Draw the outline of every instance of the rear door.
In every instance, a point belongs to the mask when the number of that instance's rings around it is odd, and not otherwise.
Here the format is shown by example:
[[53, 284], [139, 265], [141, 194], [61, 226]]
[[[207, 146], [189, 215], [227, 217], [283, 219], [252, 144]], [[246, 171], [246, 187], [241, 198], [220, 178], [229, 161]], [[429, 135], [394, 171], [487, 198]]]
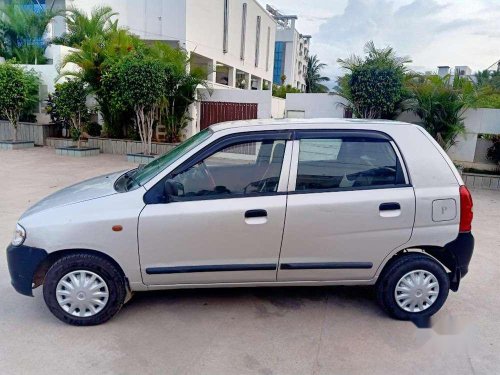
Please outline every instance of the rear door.
[[285, 227], [278, 273], [278, 281], [347, 280], [368, 280], [374, 276], [377, 268], [387, 254], [410, 239], [415, 216], [415, 196], [396, 145], [387, 135], [377, 132], [361, 131], [304, 131], [296, 133], [293, 150]]

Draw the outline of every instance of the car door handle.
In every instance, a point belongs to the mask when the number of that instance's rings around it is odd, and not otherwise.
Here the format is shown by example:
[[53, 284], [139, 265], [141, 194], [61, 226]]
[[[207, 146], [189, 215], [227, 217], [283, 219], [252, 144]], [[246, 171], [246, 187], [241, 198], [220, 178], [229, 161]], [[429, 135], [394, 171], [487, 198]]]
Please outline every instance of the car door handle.
[[396, 202], [386, 202], [388, 203], [384, 203], [380, 204], [379, 209], [381, 211], [387, 211], [400, 210], [401, 208], [400, 204]]
[[267, 211], [262, 209], [252, 209], [254, 210], [249, 210], [245, 212], [245, 218], [252, 218], [267, 217]]

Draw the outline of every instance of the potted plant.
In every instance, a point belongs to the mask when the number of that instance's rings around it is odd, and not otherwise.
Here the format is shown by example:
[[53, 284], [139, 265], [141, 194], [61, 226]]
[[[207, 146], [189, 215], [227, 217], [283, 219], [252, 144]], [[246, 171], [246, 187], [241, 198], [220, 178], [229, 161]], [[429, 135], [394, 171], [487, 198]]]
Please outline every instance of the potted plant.
[[142, 143], [142, 153], [127, 154], [127, 159], [132, 162], [147, 163], [155, 157], [151, 151], [153, 130], [157, 120], [157, 114], [166, 96], [168, 79], [165, 65], [160, 61], [135, 54], [126, 57], [112, 65], [103, 76], [102, 83], [105, 91], [109, 93], [112, 107], [117, 111], [129, 108], [133, 109], [135, 125]]
[[66, 122], [70, 125], [70, 133], [72, 138], [76, 145], [56, 148], [57, 155], [64, 155], [81, 157], [86, 156], [94, 156], [99, 154], [99, 148], [83, 147], [81, 141], [83, 129], [84, 125], [88, 122], [91, 114], [87, 106], [87, 97], [89, 92], [86, 84], [81, 79], [71, 79], [63, 83], [56, 85], [56, 89], [54, 94], [52, 100], [62, 120]]
[[34, 140], [19, 140], [18, 134], [19, 120], [21, 113], [30, 111], [38, 101], [38, 97], [39, 77], [32, 71], [27, 71], [22, 68], [9, 63], [0, 64], [0, 115], [8, 120], [11, 126], [12, 139], [0, 141], [0, 149], [14, 149], [34, 147]]

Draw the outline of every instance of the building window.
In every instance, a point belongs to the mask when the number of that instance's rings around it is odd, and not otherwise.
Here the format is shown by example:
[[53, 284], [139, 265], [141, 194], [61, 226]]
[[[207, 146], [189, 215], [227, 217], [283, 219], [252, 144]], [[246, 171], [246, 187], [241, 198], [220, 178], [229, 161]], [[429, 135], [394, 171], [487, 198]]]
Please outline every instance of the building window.
[[246, 30], [247, 10], [247, 3], [243, 3], [242, 12], [242, 21], [241, 38], [241, 42], [240, 59], [244, 61], [245, 55], [245, 42]]
[[229, 15], [228, 4], [229, 0], [224, 0], [224, 14], [223, 33], [223, 53], [227, 53], [228, 51], [228, 29]]
[[258, 67], [259, 62], [260, 46], [260, 40], [261, 20], [261, 16], [257, 16], [256, 35], [255, 55], [255, 67]]
[[270, 47], [270, 43], [271, 31], [270, 27], [268, 27], [267, 32], [267, 38], [266, 55], [266, 71], [269, 71], [269, 63]]
[[281, 86], [281, 77], [284, 71], [284, 64], [286, 48], [286, 43], [281, 41], [275, 43], [274, 67], [273, 69], [273, 83]]
[[[46, 0], [37, 0], [39, 1], [27, 2], [21, 2], [21, 7], [27, 11], [31, 11], [36, 14], [40, 14], [46, 11]], [[35, 38], [31, 38], [28, 36], [23, 37], [19, 38], [18, 43], [23, 44], [30, 46], [38, 46], [44, 48], [45, 42], [43, 37]], [[9, 3], [11, 1], [5, 1], [5, 3]]]

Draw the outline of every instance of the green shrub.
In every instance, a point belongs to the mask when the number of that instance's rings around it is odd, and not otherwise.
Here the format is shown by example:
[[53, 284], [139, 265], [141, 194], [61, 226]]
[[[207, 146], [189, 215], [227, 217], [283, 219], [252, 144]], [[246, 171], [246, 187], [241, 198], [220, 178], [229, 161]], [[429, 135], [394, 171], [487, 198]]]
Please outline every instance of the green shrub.
[[405, 85], [407, 77], [406, 64], [412, 61], [406, 57], [398, 57], [391, 47], [377, 49], [372, 41], [365, 45], [365, 58], [354, 55], [346, 59], [339, 59], [338, 62], [348, 73], [338, 79], [338, 88], [335, 93], [348, 101], [348, 105], [353, 111], [355, 116], [359, 118], [371, 118], [394, 119], [404, 110], [404, 102], [410, 97]]
[[481, 96], [479, 99], [477, 105], [478, 108], [487, 108], [500, 109], [500, 93], [491, 93]]
[[473, 83], [467, 78], [456, 76], [453, 79], [448, 75], [441, 77], [437, 75], [421, 75], [413, 78], [408, 84], [412, 97], [410, 108], [421, 120], [424, 127], [436, 140], [445, 150], [454, 145], [457, 135], [465, 133], [464, 114], [467, 109], [476, 107], [478, 97], [478, 93]]
[[285, 99], [287, 93], [300, 93], [302, 92], [298, 89], [293, 87], [289, 84], [288, 85], [284, 85], [280, 86], [276, 85], [273, 85], [272, 91], [272, 95], [276, 97], [279, 97]]
[[90, 136], [95, 137], [99, 137], [101, 134], [102, 128], [100, 124], [96, 122], [91, 122], [85, 126], [85, 130], [88, 134]]
[[494, 163], [499, 164], [500, 162], [500, 135], [497, 135], [492, 138], [493, 144], [487, 151], [487, 158], [494, 162]]
[[90, 112], [86, 104], [87, 95], [89, 93], [87, 85], [81, 80], [77, 79], [73, 79], [56, 85], [56, 90], [52, 96], [52, 100], [60, 118], [71, 126], [70, 132], [72, 139], [78, 142], [77, 147], [80, 148], [81, 136], [84, 124], [89, 120]]
[[17, 140], [17, 130], [20, 117], [23, 113], [27, 114], [32, 113], [34, 107], [38, 102], [38, 96], [39, 78], [34, 71], [26, 71], [20, 67], [8, 63], [0, 64], [0, 115], [7, 119], [10, 123], [12, 127], [13, 141]]

